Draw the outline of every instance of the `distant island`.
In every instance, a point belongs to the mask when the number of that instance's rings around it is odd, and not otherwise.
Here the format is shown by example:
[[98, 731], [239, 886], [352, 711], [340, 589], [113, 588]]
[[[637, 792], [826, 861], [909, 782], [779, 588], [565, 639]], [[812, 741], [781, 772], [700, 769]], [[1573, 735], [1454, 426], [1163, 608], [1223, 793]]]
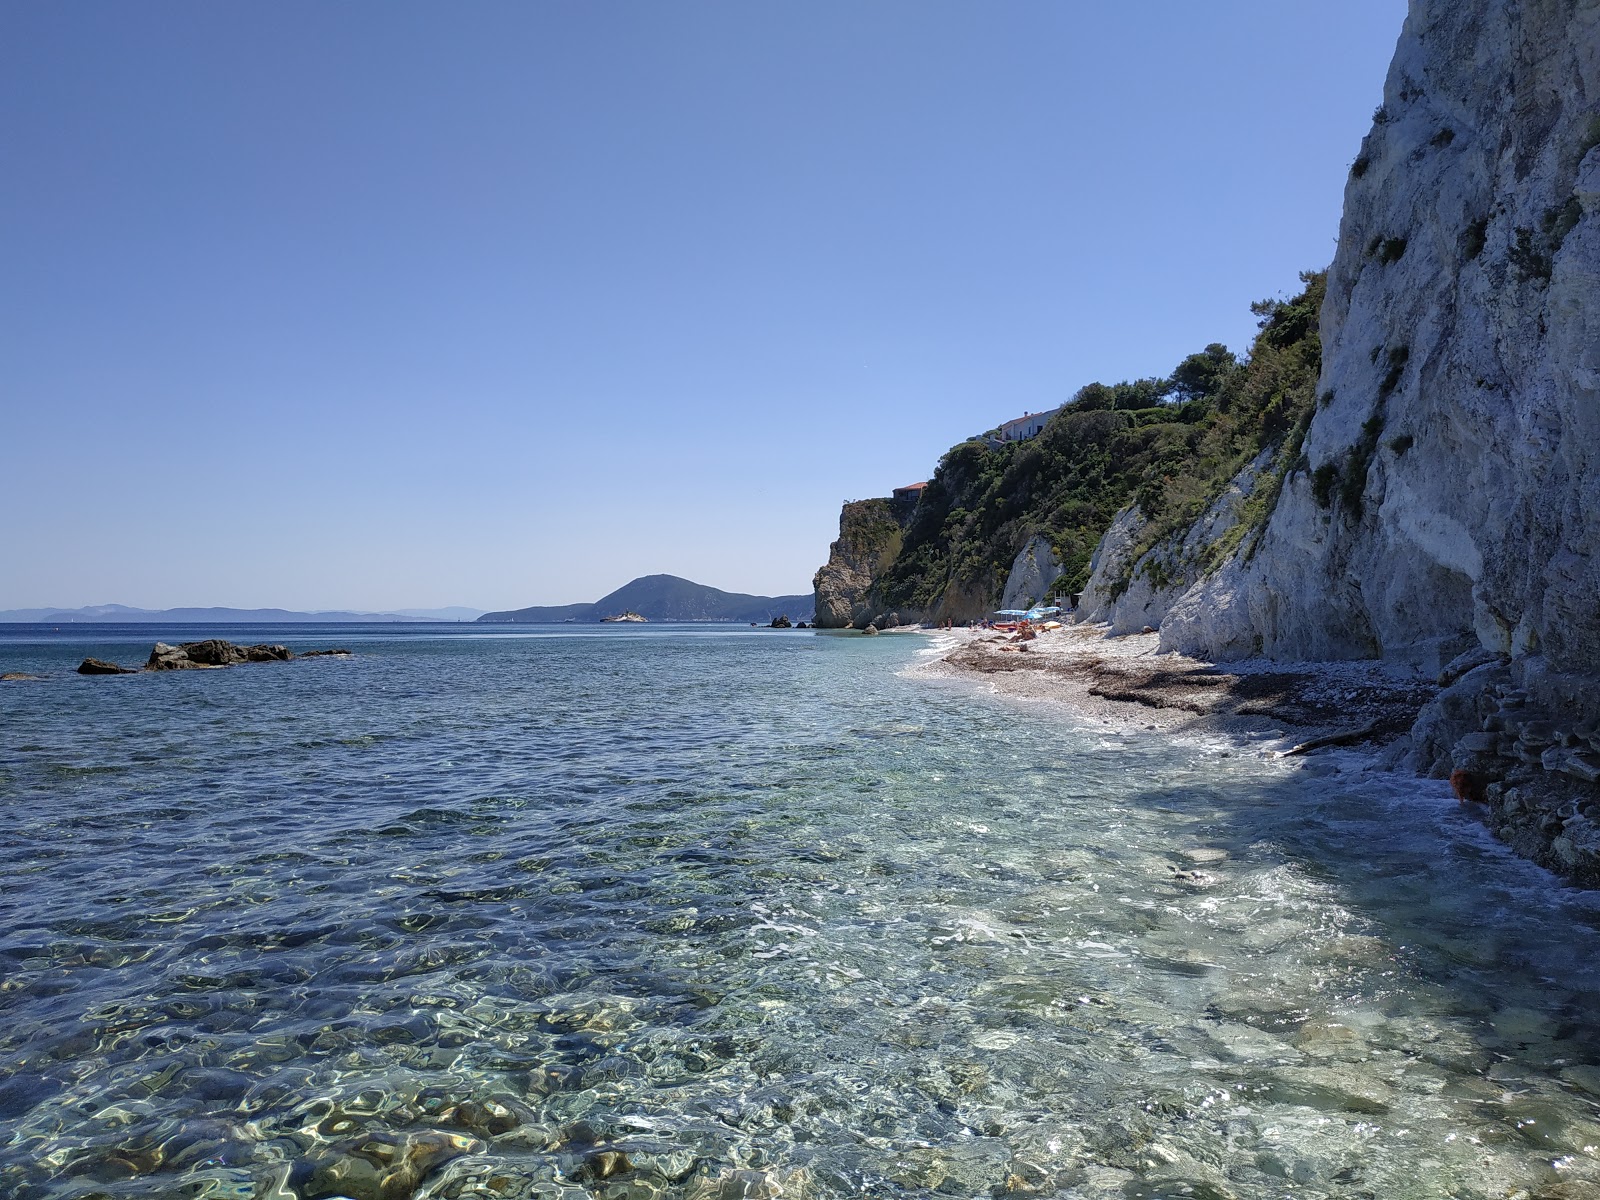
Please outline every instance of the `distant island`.
[[263, 624], [294, 623], [384, 623], [475, 620], [483, 610], [461, 607], [434, 609], [410, 609], [379, 613], [363, 613], [344, 611], [302, 612], [275, 608], [245, 609], [214, 607], [149, 610], [113, 604], [71, 609], [52, 608], [0, 610], [0, 622], [52, 624], [81, 623], [175, 623], [215, 624], [238, 623]]
[[652, 622], [688, 621], [757, 623], [766, 624], [780, 615], [809, 622], [815, 606], [813, 594], [770, 597], [727, 592], [672, 575], [656, 574], [636, 579], [595, 602], [555, 606], [537, 606], [516, 610], [486, 613], [477, 619], [483, 623], [600, 623], [626, 615]]

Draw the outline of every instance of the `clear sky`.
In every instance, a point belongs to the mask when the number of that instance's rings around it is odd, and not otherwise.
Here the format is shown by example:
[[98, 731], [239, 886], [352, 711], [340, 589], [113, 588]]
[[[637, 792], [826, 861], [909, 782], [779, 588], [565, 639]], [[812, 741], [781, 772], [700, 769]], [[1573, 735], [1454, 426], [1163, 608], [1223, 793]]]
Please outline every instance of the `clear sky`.
[[594, 599], [640, 573], [669, 572], [735, 591], [804, 591], [836, 532], [839, 504], [926, 477], [949, 445], [1011, 417], [1057, 405], [1085, 382], [1160, 374], [1212, 340], [1243, 348], [1254, 328], [1249, 301], [1294, 290], [1297, 272], [1331, 260], [1344, 187], [1404, 17], [1404, 0], [1077, 3], [1070, 0], [611, 0], [112, 3], [0, 3], [0, 607], [104, 603], [373, 609], [454, 604], [496, 608]]

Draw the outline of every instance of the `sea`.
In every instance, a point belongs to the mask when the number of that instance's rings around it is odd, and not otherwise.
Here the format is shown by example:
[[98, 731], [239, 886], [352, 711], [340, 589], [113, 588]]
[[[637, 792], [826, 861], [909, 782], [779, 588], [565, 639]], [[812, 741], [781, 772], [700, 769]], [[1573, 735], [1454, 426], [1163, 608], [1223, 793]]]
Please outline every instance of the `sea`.
[[[1387, 776], [1346, 751], [1286, 761], [1257, 743], [1189, 740], [1083, 721], [1063, 708], [924, 673], [938, 640], [705, 625], [156, 627], [0, 626], [0, 670], [43, 677], [0, 684], [0, 1190], [10, 1200], [415, 1200], [1061, 1196], [1129, 1200], [1294, 1197], [1588, 1197], [1600, 1194], [1600, 904], [1504, 850], [1433, 781]], [[208, 637], [352, 650], [352, 656], [112, 678], [76, 675], [84, 656], [141, 664], [154, 641]]]

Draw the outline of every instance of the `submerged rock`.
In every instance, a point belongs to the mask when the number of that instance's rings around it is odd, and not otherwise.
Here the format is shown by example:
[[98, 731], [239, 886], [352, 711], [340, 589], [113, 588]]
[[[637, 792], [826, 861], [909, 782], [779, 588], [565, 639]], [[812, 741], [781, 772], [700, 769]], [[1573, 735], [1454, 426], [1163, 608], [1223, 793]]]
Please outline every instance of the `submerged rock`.
[[9, 672], [0, 675], [0, 682], [35, 681], [41, 681], [43, 677], [21, 672]]
[[115, 675], [137, 673], [135, 669], [124, 667], [120, 665], [91, 657], [84, 660], [77, 669], [77, 673], [84, 675]]
[[694, 1180], [687, 1192], [688, 1200], [804, 1200], [808, 1190], [809, 1174], [803, 1167], [792, 1170], [725, 1169], [715, 1176], [704, 1176]]
[[487, 1140], [515, 1130], [522, 1124], [522, 1118], [510, 1108], [494, 1100], [467, 1100], [449, 1105], [438, 1112], [436, 1119], [443, 1124], [462, 1130]]
[[1303, 1105], [1328, 1111], [1343, 1111], [1372, 1114], [1387, 1114], [1394, 1099], [1393, 1089], [1353, 1066], [1339, 1064], [1325, 1067], [1280, 1067], [1270, 1075], [1270, 1095], [1279, 1103]]
[[294, 1193], [307, 1198], [346, 1197], [350, 1200], [411, 1200], [429, 1172], [463, 1155], [483, 1151], [483, 1143], [468, 1137], [426, 1131], [409, 1135], [376, 1133], [340, 1143], [297, 1160], [287, 1170], [287, 1181]]

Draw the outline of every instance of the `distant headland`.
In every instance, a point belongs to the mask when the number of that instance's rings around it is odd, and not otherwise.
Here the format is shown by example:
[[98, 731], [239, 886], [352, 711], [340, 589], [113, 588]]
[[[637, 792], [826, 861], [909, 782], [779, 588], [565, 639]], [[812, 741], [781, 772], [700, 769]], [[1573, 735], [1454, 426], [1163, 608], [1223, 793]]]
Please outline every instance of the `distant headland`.
[[814, 610], [814, 595], [806, 594], [771, 597], [727, 592], [672, 575], [658, 574], [637, 578], [595, 602], [553, 606], [537, 606], [516, 610], [485, 613], [477, 620], [484, 623], [597, 623], [626, 614], [650, 621], [758, 622], [765, 624], [780, 616], [809, 621]]

